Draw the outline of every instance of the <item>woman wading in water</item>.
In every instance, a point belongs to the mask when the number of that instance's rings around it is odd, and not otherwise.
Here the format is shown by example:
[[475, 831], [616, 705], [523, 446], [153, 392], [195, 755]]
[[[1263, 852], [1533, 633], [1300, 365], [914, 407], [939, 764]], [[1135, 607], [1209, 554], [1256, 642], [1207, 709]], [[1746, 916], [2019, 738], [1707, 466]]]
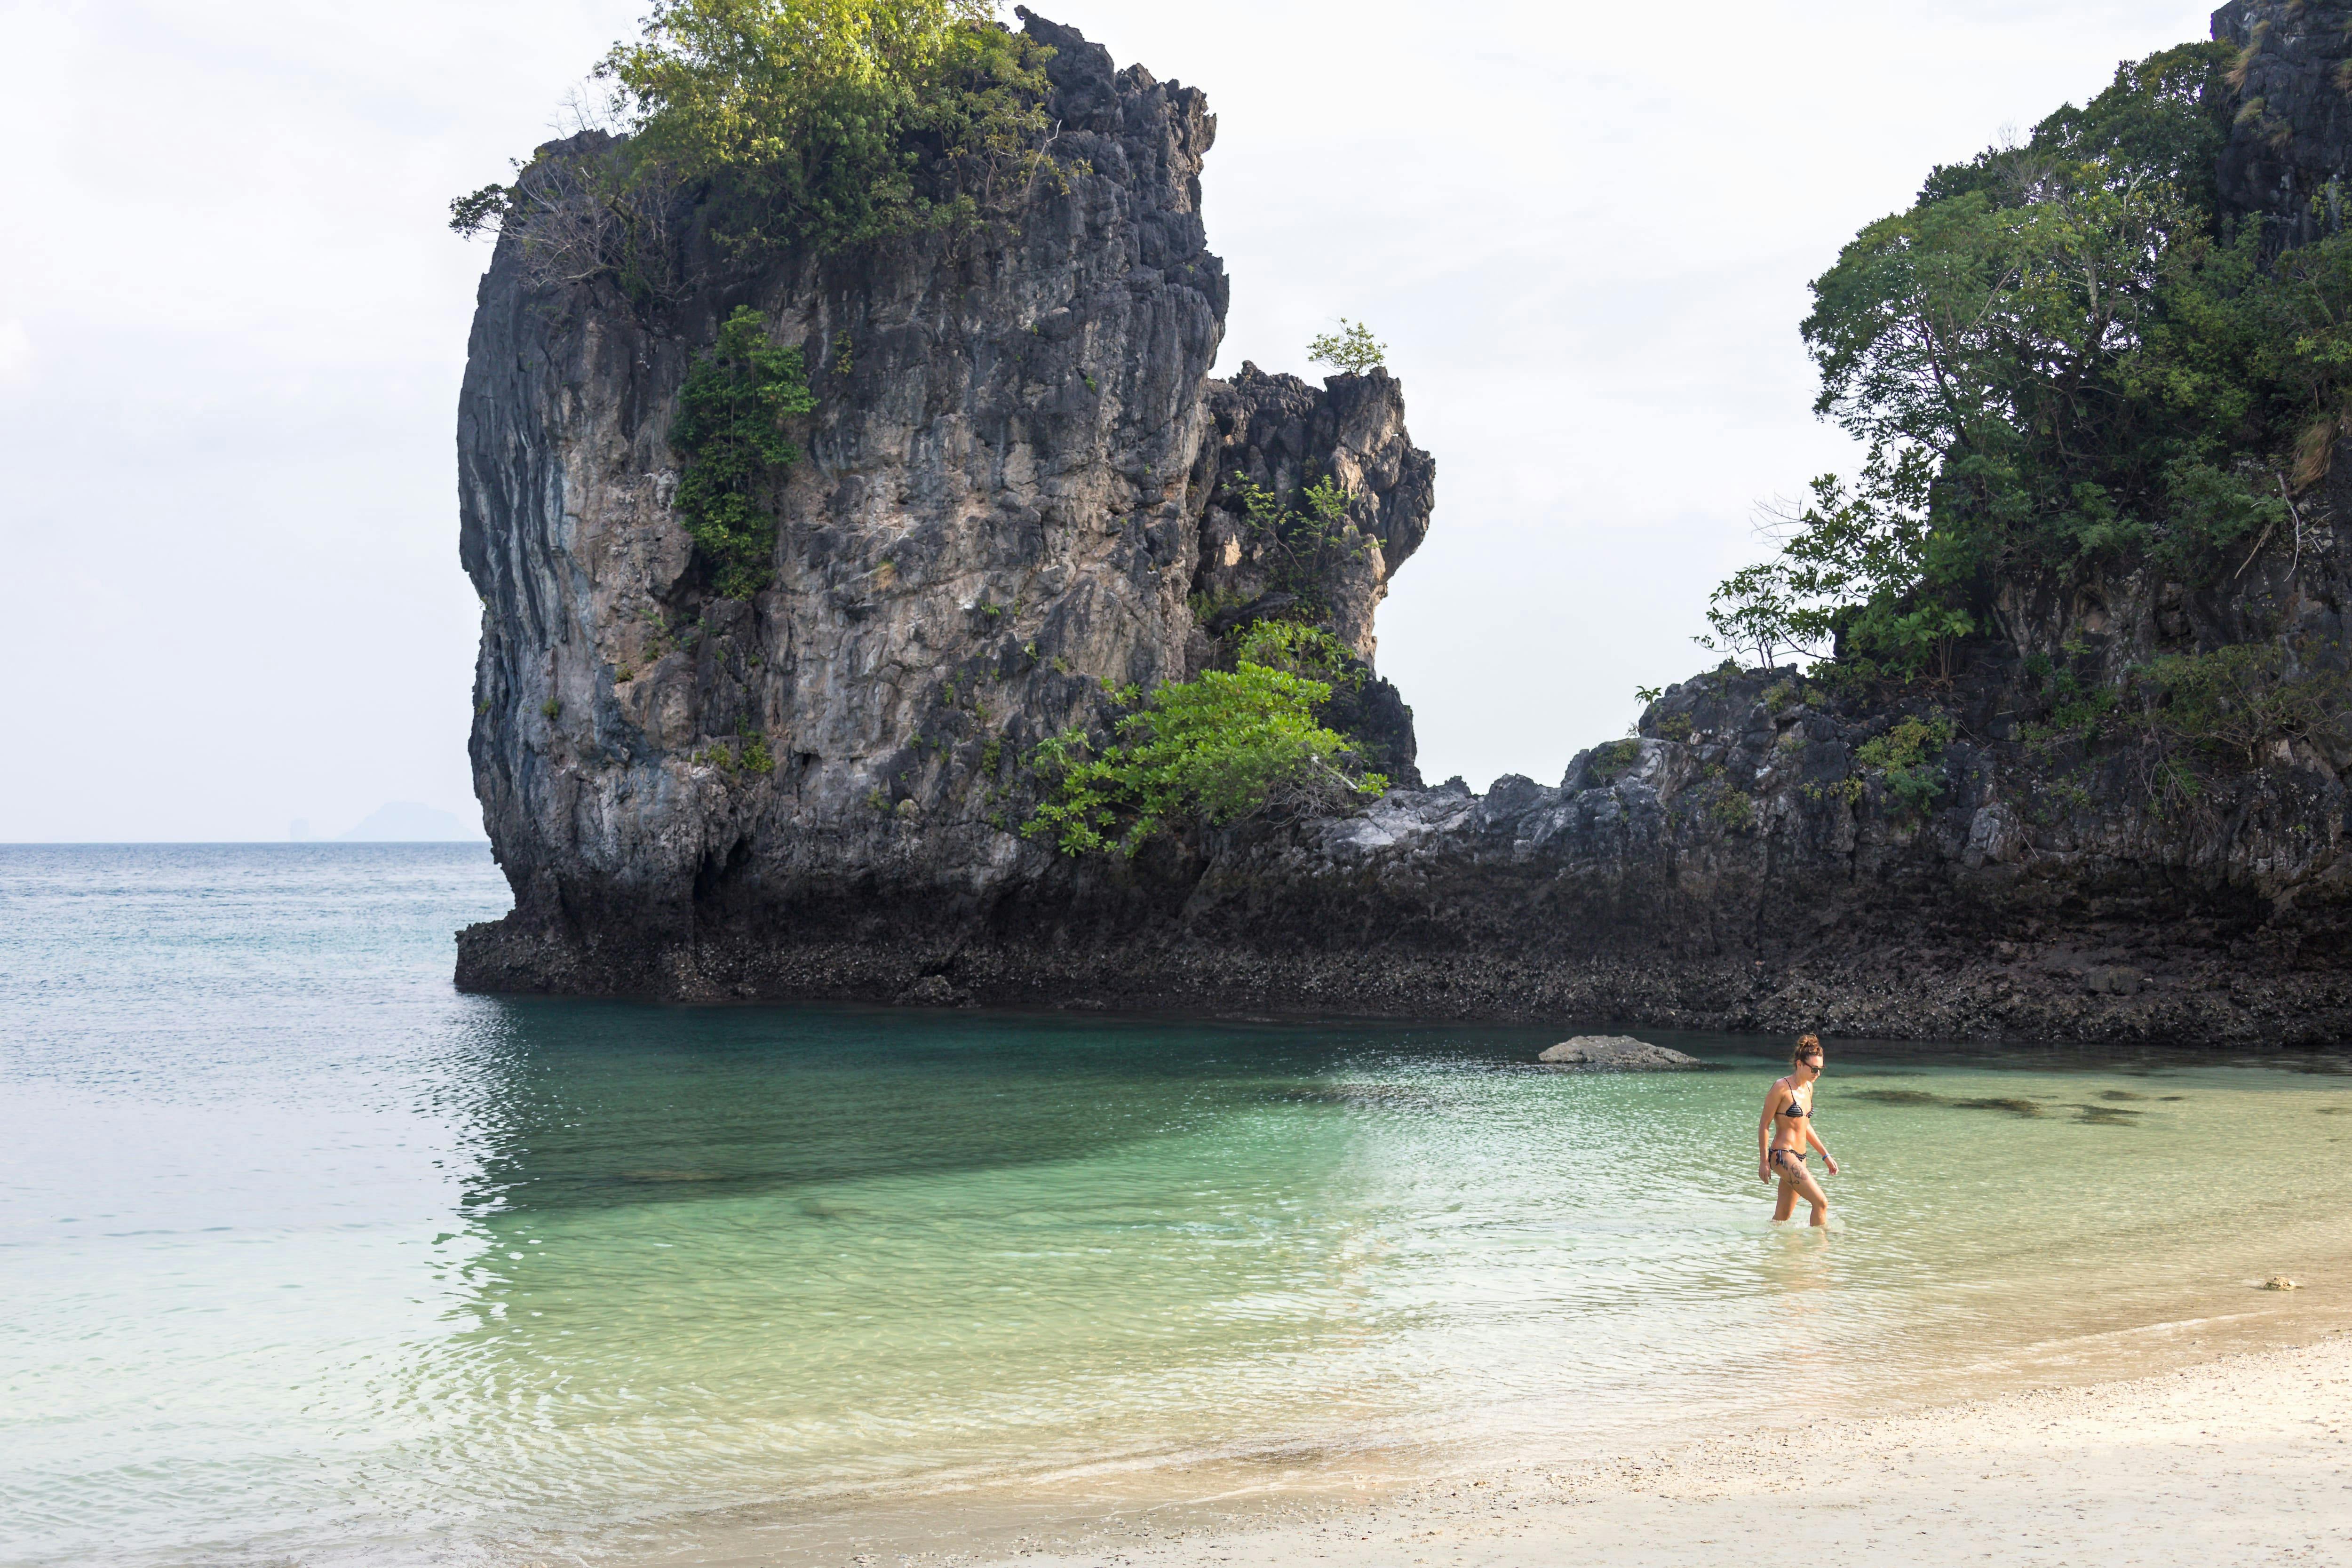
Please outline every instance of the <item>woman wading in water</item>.
[[1807, 1168], [1807, 1149], [1819, 1150], [1830, 1174], [1837, 1173], [1839, 1167], [1815, 1132], [1811, 1113], [1812, 1088], [1823, 1070], [1824, 1057], [1817, 1036], [1801, 1036], [1792, 1055], [1790, 1074], [1774, 1082], [1768, 1093], [1759, 1131], [1760, 1181], [1780, 1180], [1773, 1220], [1789, 1220], [1800, 1194], [1811, 1205], [1811, 1226], [1825, 1226], [1828, 1203], [1822, 1189]]

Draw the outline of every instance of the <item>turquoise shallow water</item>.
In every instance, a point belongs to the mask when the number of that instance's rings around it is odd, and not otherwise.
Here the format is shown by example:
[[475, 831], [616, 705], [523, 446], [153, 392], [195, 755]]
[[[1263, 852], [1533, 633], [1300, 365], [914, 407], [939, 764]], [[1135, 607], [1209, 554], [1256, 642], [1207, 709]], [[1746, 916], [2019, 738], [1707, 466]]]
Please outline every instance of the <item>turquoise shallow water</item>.
[[[771, 1521], [1079, 1486], [1104, 1497], [1575, 1450], [1673, 1430], [1983, 1393], [2027, 1377], [2101, 1375], [2331, 1321], [2352, 1275], [2352, 1077], [2274, 1065], [1834, 1047], [1817, 1107], [1845, 1170], [1829, 1237], [1771, 1228], [1751, 1151], [1770, 1042], [1666, 1036], [1723, 1070], [1665, 1077], [1559, 1075], [1528, 1065], [1557, 1031], [1225, 1024], [811, 1008], [686, 1009], [457, 997], [447, 984], [452, 929], [506, 905], [486, 852], [451, 847], [0, 848], [0, 1563], [598, 1561], [690, 1546], [719, 1509]], [[2292, 1297], [2252, 1288], [2274, 1272], [2305, 1280]]]

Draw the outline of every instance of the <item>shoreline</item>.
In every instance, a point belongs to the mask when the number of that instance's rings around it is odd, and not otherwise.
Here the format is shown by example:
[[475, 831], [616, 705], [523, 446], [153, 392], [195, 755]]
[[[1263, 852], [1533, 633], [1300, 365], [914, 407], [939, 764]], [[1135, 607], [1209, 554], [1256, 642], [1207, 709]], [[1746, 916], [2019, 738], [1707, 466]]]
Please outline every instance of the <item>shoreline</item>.
[[2323, 1308], [2281, 1339], [2225, 1317], [2137, 1325], [2092, 1336], [2199, 1335], [2133, 1352], [2149, 1369], [2109, 1375], [1987, 1371], [2002, 1386], [1980, 1398], [1908, 1400], [1889, 1414], [1795, 1418], [1779, 1411], [1738, 1431], [1662, 1415], [1643, 1432], [1605, 1439], [1586, 1454], [1540, 1453], [1542, 1439], [1502, 1437], [1473, 1447], [1402, 1443], [1341, 1454], [1304, 1448], [1200, 1458], [1168, 1468], [1123, 1466], [832, 1508], [755, 1505], [640, 1523], [581, 1557], [525, 1553], [520, 1562], [694, 1563], [704, 1568], [1693, 1568], [1749, 1552], [1759, 1531], [1811, 1563], [1877, 1568], [1901, 1552], [1914, 1568], [1990, 1562], [2207, 1566], [2216, 1560], [2352, 1564], [2352, 1315]]
[[2198, 1364], [2115, 1381], [2039, 1386], [1882, 1417], [1846, 1417], [1570, 1459], [1537, 1460], [1381, 1488], [1358, 1500], [1279, 1505], [1212, 1524], [1131, 1521], [1051, 1544], [1034, 1536], [1003, 1551], [901, 1554], [901, 1562], [1020, 1563], [1036, 1568], [1209, 1563], [1290, 1568], [1332, 1563], [1503, 1565], [1680, 1568], [1754, 1554], [1759, 1536], [1813, 1564], [1934, 1564], [2024, 1560], [2059, 1563], [2207, 1564], [2214, 1562], [2352, 1563], [2352, 1329], [2336, 1327], [2301, 1346], [2235, 1352]]

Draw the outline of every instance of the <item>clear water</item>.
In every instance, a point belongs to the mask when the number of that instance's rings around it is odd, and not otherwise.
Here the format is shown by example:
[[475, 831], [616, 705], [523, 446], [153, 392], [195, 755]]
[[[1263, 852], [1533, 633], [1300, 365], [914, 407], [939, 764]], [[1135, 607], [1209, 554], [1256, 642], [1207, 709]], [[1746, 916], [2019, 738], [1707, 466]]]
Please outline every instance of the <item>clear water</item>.
[[[486, 852], [457, 847], [0, 847], [0, 1563], [310, 1563], [617, 1559], [685, 1551], [727, 1527], [1077, 1486], [1097, 1498], [1581, 1449], [1688, 1428], [1981, 1393], [2024, 1377], [2096, 1375], [2335, 1322], [2352, 1275], [2352, 1078], [2273, 1065], [1836, 1048], [1817, 1106], [1843, 1164], [1832, 1234], [1771, 1227], [1752, 1149], [1769, 1041], [1662, 1036], [1727, 1069], [1683, 1076], [1559, 1075], [1527, 1065], [1558, 1031], [1249, 1025], [800, 1008], [689, 1009], [459, 997], [448, 986], [452, 930], [507, 904]], [[2288, 1296], [2254, 1288], [2283, 1272], [2307, 1287]]]

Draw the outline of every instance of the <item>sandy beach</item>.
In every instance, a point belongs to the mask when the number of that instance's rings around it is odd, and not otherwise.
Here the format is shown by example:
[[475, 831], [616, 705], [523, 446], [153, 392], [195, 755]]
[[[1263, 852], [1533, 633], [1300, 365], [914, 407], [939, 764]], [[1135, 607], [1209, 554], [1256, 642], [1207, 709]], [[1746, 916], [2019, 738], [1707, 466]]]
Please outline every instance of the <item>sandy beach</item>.
[[1592, 1460], [1459, 1477], [1233, 1531], [1189, 1530], [1102, 1538], [1080, 1547], [1033, 1548], [1010, 1558], [1028, 1564], [1213, 1563], [1239, 1568], [1306, 1568], [1306, 1564], [1453, 1565], [1579, 1564], [1582, 1568], [1677, 1568], [1759, 1558], [1816, 1564], [2034, 1563], [2054, 1564], [2352, 1563], [2352, 1335], [2339, 1331], [2309, 1346], [2242, 1353], [2179, 1372], [2118, 1383], [2034, 1390], [1884, 1419], [1838, 1421]]

